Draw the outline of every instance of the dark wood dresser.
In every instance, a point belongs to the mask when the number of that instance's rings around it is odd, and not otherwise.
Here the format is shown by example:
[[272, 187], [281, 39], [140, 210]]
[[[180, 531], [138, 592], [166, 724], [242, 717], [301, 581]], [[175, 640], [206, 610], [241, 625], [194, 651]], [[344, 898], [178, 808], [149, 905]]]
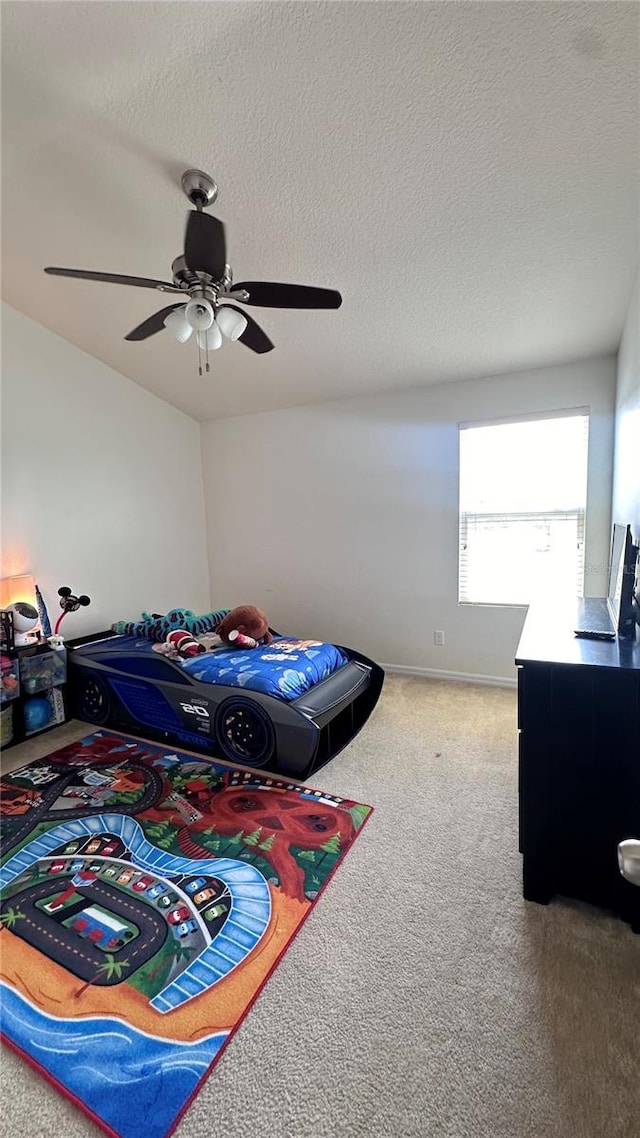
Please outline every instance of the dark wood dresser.
[[525, 899], [547, 904], [557, 893], [608, 908], [640, 930], [640, 891], [620, 876], [616, 847], [623, 838], [640, 837], [640, 639], [601, 641], [575, 638], [576, 613], [570, 604], [568, 612], [531, 608], [526, 619], [516, 657], [518, 669], [519, 793], [520, 850], [523, 856], [523, 890]]

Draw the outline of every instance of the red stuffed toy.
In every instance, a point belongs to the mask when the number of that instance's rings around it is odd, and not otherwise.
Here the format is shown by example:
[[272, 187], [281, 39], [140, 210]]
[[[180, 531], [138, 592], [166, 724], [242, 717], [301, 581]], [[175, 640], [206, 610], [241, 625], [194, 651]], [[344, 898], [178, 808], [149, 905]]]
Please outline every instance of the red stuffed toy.
[[185, 629], [177, 629], [170, 632], [163, 643], [156, 643], [152, 645], [153, 650], [172, 659], [177, 657], [187, 659], [205, 652], [205, 646], [201, 644]]
[[[269, 630], [268, 620], [264, 613], [256, 607], [247, 605], [234, 608], [224, 617], [217, 631], [222, 641], [229, 646], [238, 647], [255, 647], [262, 643], [267, 645], [271, 643], [273, 638]], [[250, 644], [251, 639], [254, 643]]]

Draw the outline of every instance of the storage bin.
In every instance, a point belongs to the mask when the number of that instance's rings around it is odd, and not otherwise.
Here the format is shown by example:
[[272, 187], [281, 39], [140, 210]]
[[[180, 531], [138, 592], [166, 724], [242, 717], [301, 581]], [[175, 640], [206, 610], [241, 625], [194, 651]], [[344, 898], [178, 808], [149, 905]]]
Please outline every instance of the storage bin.
[[63, 723], [65, 719], [65, 710], [63, 692], [57, 688], [52, 688], [39, 695], [25, 698], [23, 702], [24, 732], [26, 737], [33, 735], [53, 725]]
[[0, 656], [0, 703], [3, 704], [15, 699], [20, 695], [19, 666], [18, 660], [3, 653]]
[[13, 708], [11, 704], [7, 704], [0, 709], [0, 747], [5, 747], [13, 740]]
[[28, 696], [66, 682], [66, 650], [41, 653], [36, 655], [22, 656], [20, 666], [20, 679], [23, 695]]

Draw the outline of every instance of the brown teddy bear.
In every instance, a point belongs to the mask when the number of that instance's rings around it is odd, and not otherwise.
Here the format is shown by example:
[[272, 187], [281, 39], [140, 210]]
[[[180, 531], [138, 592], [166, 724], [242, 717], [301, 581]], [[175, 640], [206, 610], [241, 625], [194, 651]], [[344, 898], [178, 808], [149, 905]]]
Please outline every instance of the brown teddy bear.
[[229, 646], [240, 647], [254, 647], [261, 643], [269, 645], [273, 638], [269, 630], [268, 620], [264, 613], [255, 606], [246, 605], [234, 608], [225, 616], [218, 628], [217, 632], [222, 641]]

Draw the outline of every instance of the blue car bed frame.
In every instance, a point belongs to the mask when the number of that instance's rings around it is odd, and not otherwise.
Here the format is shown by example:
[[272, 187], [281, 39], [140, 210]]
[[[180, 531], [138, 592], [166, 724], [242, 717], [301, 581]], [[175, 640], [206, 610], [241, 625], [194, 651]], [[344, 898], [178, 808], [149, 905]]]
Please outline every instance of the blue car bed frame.
[[262, 692], [197, 680], [178, 663], [158, 653], [141, 653], [131, 644], [132, 638], [109, 631], [66, 642], [72, 713], [78, 719], [174, 746], [181, 746], [245, 766], [264, 769], [302, 781], [333, 758], [359, 733], [377, 704], [385, 674], [377, 664], [354, 650], [339, 646], [347, 662], [290, 702]]

